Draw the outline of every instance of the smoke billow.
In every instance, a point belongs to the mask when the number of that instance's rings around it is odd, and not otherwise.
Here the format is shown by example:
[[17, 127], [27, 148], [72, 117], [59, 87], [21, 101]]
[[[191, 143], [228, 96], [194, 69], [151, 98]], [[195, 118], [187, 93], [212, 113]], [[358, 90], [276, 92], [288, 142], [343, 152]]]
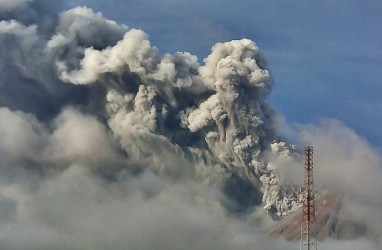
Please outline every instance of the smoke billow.
[[[0, 1], [0, 58], [0, 137], [0, 247], [6, 249], [248, 249], [293, 249], [295, 244], [268, 238], [264, 230], [269, 224], [269, 216], [278, 219], [297, 207], [297, 189], [293, 179], [284, 168], [300, 160], [300, 153], [295, 147], [279, 139], [276, 130], [278, 120], [274, 111], [264, 100], [273, 85], [266, 61], [255, 43], [247, 39], [216, 44], [201, 65], [197, 57], [187, 52], [161, 55], [142, 30], [132, 29], [108, 19], [86, 7], [78, 7], [58, 13], [47, 1]], [[364, 155], [370, 159], [377, 157]]]

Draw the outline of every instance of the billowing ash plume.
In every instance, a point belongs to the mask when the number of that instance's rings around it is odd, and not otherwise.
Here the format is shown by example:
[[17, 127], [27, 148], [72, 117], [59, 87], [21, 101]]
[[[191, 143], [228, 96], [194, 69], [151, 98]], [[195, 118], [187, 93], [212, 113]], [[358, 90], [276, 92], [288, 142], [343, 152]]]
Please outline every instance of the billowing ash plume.
[[[79, 7], [61, 13], [50, 37], [40, 36], [38, 23], [26, 25], [15, 20], [5, 20], [1, 22], [2, 38], [7, 49], [3, 52], [6, 56], [17, 55], [10, 64], [4, 65], [2, 72], [13, 72], [4, 75], [3, 87], [5, 92], [2, 105], [34, 114], [43, 119], [53, 116], [66, 105], [75, 105], [82, 110], [105, 120], [130, 160], [158, 172], [178, 176], [184, 175], [220, 185], [235, 198], [239, 197], [240, 209], [248, 209], [265, 201], [267, 208], [272, 208], [280, 214], [290, 209], [291, 204], [282, 204], [278, 183], [268, 168], [265, 153], [275, 139], [273, 110], [263, 101], [272, 86], [266, 63], [255, 43], [247, 39], [214, 45], [211, 53], [205, 60], [205, 64], [201, 66], [196, 57], [186, 52], [160, 57], [156, 48], [150, 45], [147, 34], [140, 30], [132, 29], [103, 18], [101, 14], [84, 7]], [[4, 84], [12, 79], [18, 89], [17, 93], [9, 94], [9, 86]], [[18, 99], [32, 99], [26, 103]]]
[[9, 249], [127, 249], [186, 249], [248, 249], [252, 247], [279, 249], [288, 247], [285, 242], [262, 240], [262, 229], [267, 220], [266, 213], [275, 218], [284, 216], [297, 205], [297, 191], [288, 178], [281, 178], [283, 170], [279, 167], [299, 160], [299, 154], [296, 148], [278, 139], [276, 131], [277, 122], [275, 111], [264, 101], [273, 84], [265, 60], [256, 44], [247, 39], [216, 44], [201, 65], [197, 57], [187, 52], [160, 55], [157, 48], [151, 45], [146, 33], [112, 21], [86, 7], [78, 7], [56, 15], [48, 12], [48, 1], [28, 1], [0, 2], [0, 40], [2, 44], [0, 55], [3, 62], [0, 66], [0, 173], [0, 246]]
[[[90, 47], [83, 48], [78, 65], [73, 65], [72, 58], [55, 61], [61, 81], [76, 84], [102, 84], [106, 89], [106, 109], [109, 117], [108, 124], [120, 143], [131, 159], [141, 162], [157, 171], [176, 176], [187, 175], [203, 179], [211, 179], [209, 172], [220, 171], [222, 185], [227, 185], [227, 192], [233, 192], [232, 197], [238, 198], [245, 209], [261, 204], [261, 193], [265, 190], [264, 200], [269, 208], [275, 208], [279, 214], [286, 212], [292, 204], [280, 204], [281, 193], [269, 187], [275, 181], [264, 157], [264, 152], [271, 149], [271, 144], [275, 139], [273, 110], [263, 101], [271, 86], [271, 81], [265, 60], [254, 42], [244, 39], [215, 45], [211, 53], [204, 61], [204, 65], [200, 66], [196, 57], [188, 53], [167, 54], [162, 57], [158, 56], [157, 49], [151, 45], [145, 33], [141, 30], [131, 29], [114, 45], [101, 49]], [[82, 19], [84, 14], [95, 15], [84, 9], [76, 9], [63, 15], [78, 13]], [[48, 44], [55, 44], [56, 35]]]

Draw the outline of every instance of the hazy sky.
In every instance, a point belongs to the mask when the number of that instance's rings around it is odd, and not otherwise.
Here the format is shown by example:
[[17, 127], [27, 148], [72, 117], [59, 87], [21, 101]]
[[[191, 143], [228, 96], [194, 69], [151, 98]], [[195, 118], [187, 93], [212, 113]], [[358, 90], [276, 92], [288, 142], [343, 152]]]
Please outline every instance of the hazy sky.
[[334, 118], [342, 121], [378, 148], [382, 147], [382, 133], [380, 127], [382, 123], [381, 107], [382, 83], [382, 54], [381, 50], [382, 36], [380, 29], [382, 22], [382, 2], [378, 0], [324, 0], [316, 1], [294, 0], [285, 1], [245, 0], [239, 1], [217, 0], [204, 1], [168, 0], [159, 1], [151, 0], [113, 0], [109, 1], [87, 0], [71, 0], [71, 5], [86, 5], [102, 13], [107, 17], [126, 24], [130, 27], [141, 28], [150, 35], [150, 41], [159, 48], [161, 53], [180, 51], [188, 51], [198, 56], [200, 61], [209, 53], [211, 46], [215, 43], [244, 37], [254, 40], [264, 52], [274, 77], [275, 86], [268, 100], [286, 120], [288, 124], [316, 122], [322, 118]]

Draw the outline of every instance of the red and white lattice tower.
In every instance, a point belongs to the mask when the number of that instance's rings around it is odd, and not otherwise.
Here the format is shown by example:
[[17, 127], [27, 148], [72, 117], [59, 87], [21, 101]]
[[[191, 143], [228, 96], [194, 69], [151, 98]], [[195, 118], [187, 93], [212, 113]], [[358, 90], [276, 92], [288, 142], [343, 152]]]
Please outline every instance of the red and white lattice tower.
[[314, 192], [313, 167], [313, 147], [307, 146], [304, 151], [305, 153], [305, 162], [304, 166], [305, 170], [305, 175], [304, 186], [302, 189], [302, 200], [303, 206], [301, 227], [301, 231], [300, 250], [317, 250], [317, 243], [313, 230], [312, 232], [312, 227], [316, 220], [315, 215], [315, 206], [314, 201], [315, 197]]

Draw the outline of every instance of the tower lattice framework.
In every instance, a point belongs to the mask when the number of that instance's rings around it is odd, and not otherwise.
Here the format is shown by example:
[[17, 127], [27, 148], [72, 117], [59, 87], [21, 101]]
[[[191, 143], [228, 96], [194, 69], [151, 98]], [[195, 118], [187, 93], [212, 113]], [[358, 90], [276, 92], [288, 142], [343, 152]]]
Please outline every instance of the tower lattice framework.
[[304, 166], [305, 170], [305, 175], [304, 186], [302, 189], [302, 199], [303, 207], [302, 216], [301, 231], [300, 250], [306, 249], [307, 250], [317, 250], [317, 243], [314, 232], [313, 233], [312, 227], [316, 220], [315, 206], [314, 202], [315, 196], [314, 191], [313, 168], [313, 147], [307, 146], [304, 151], [305, 155], [305, 162]]

